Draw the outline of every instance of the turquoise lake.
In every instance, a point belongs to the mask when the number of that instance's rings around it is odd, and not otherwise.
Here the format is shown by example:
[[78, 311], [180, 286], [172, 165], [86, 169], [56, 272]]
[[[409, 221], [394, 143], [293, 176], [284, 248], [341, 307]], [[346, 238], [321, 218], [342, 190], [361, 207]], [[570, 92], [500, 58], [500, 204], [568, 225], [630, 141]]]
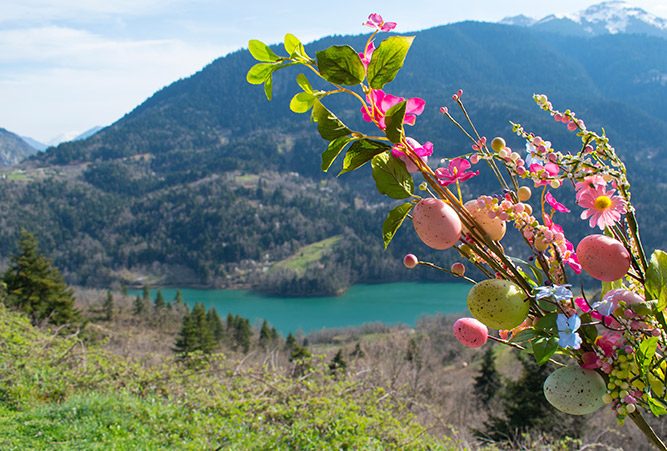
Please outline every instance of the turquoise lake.
[[[300, 330], [307, 333], [322, 329], [355, 326], [371, 322], [381, 322], [387, 324], [405, 324], [413, 326], [421, 316], [439, 313], [448, 314], [460, 314], [466, 311], [466, 295], [470, 288], [469, 284], [447, 283], [390, 283], [392, 284], [357, 285], [350, 288], [344, 295], [337, 297], [286, 298], [265, 296], [242, 290], [192, 289], [186, 288], [182, 289], [184, 301], [191, 306], [198, 302], [204, 303], [207, 308], [215, 307], [223, 319], [229, 312], [249, 318], [253, 324], [265, 319], [283, 334]], [[166, 300], [170, 301], [174, 299], [177, 288], [160, 288]], [[132, 295], [141, 295], [141, 290], [129, 290]], [[156, 289], [151, 293], [154, 299]]]

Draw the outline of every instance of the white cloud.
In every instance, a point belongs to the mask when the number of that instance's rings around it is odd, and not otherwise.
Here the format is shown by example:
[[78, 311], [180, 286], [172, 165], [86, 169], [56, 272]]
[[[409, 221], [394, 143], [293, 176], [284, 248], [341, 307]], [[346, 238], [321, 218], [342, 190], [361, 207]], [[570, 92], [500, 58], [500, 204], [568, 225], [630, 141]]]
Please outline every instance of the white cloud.
[[42, 140], [50, 140], [53, 136], [70, 131], [82, 131], [96, 125], [111, 123], [136, 106], [160, 88], [180, 78], [188, 76], [231, 48], [196, 45], [177, 40], [118, 40], [110, 39], [82, 30], [52, 26], [37, 28], [7, 30], [0, 32], [0, 63], [5, 67], [0, 76], [0, 97], [9, 108], [0, 108], [0, 125], [12, 131]]

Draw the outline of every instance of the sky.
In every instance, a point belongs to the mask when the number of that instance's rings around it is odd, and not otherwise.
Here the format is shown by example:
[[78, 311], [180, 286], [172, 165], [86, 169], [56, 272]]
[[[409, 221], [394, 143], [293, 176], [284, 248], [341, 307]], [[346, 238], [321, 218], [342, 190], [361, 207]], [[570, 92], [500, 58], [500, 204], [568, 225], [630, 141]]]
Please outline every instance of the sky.
[[[65, 138], [70, 138], [95, 126], [106, 126], [119, 119], [164, 86], [195, 73], [216, 58], [246, 46], [249, 39], [259, 39], [269, 43], [281, 42], [285, 32], [291, 32], [306, 42], [331, 34], [357, 34], [367, 32], [361, 25], [370, 12], [379, 12], [385, 19], [398, 22], [397, 32], [413, 31], [464, 20], [498, 21], [504, 17], [520, 14], [541, 18], [549, 14], [570, 14], [600, 1], [598, 0], [503, 0], [385, 0], [378, 2], [355, 0], [320, 1], [316, 0], [248, 0], [244, 2], [223, 0], [2, 0], [0, 11], [0, 127], [45, 143], [54, 143]], [[627, 4], [641, 7], [660, 17], [667, 17], [667, 3], [662, 0], [630, 0]]]

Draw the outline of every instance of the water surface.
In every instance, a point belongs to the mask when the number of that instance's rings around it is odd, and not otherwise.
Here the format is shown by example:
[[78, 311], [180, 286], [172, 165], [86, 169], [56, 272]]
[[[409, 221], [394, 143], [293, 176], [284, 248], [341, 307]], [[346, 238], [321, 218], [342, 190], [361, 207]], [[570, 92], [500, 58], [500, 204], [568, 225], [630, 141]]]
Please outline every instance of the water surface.
[[[248, 318], [255, 324], [265, 319], [284, 334], [297, 331], [311, 332], [326, 328], [355, 326], [371, 322], [381, 322], [387, 324], [400, 324], [415, 325], [419, 317], [436, 313], [451, 314], [466, 312], [465, 298], [471, 285], [456, 283], [401, 283], [366, 285], [354, 285], [344, 295], [337, 297], [323, 297], [291, 298], [266, 296], [243, 290], [195, 289], [181, 288], [184, 300], [190, 306], [197, 302], [204, 303], [207, 308], [215, 307], [223, 319], [228, 313], [237, 314]], [[165, 300], [172, 301], [178, 288], [161, 288]], [[141, 290], [130, 290], [131, 295], [141, 295]], [[155, 297], [155, 289], [151, 295]]]

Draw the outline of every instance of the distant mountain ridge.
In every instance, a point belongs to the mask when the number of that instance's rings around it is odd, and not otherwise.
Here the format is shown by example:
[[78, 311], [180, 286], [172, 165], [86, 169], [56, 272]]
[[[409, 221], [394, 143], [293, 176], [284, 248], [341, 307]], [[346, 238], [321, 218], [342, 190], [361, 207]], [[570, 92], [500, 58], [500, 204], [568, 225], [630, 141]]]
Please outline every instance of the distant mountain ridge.
[[0, 128], [0, 167], [7, 167], [15, 165], [26, 158], [36, 153], [38, 150], [31, 146], [21, 137], [3, 128]]
[[623, 33], [630, 34], [642, 34], [667, 38], [667, 20], [656, 16], [638, 7], [634, 7], [621, 0], [615, 0], [593, 5], [577, 13], [566, 15], [549, 15], [539, 20], [522, 15], [502, 19], [500, 23], [511, 25], [531, 27], [539, 30], [573, 35], [592, 36]]
[[[62, 143], [33, 158], [26, 168], [27, 181], [6, 181], [0, 188], [0, 207], [7, 227], [0, 229], [0, 259], [9, 255], [16, 230], [23, 225], [38, 235], [55, 263], [76, 283], [104, 286], [115, 281], [222, 286], [281, 287], [279, 291], [294, 294], [334, 292], [353, 283], [382, 281], [408, 277], [438, 277], [431, 272], [404, 272], [399, 260], [407, 251], [444, 264], [455, 257], [433, 252], [418, 242], [407, 226], [387, 252], [382, 251], [380, 233], [385, 214], [392, 206], [378, 195], [366, 170], [338, 178], [320, 173], [320, 154], [325, 146], [307, 117], [289, 112], [288, 101], [297, 90], [294, 71], [281, 73], [274, 79], [274, 101], [267, 102], [260, 88], [246, 84], [245, 73], [254, 62], [245, 50], [215, 60], [196, 74], [164, 88], [116, 122], [83, 141]], [[667, 77], [667, 46], [662, 38], [638, 35], [610, 34], [584, 38], [543, 32], [533, 28], [474, 22], [464, 22], [418, 32], [402, 73], [385, 89], [395, 95], [425, 97], [428, 107], [409, 133], [419, 140], [435, 142], [434, 161], [469, 151], [469, 143], [444, 121], [437, 109], [459, 88], [464, 88], [467, 106], [478, 127], [488, 137], [503, 135], [515, 150], [525, 145], [510, 133], [510, 119], [542, 133], [564, 150], [577, 149], [577, 139], [539, 110], [532, 101], [532, 93], [547, 93], [558, 108], [571, 108], [593, 128], [603, 127], [630, 167], [630, 179], [643, 181], [633, 187], [645, 239], [650, 246], [667, 246], [661, 226], [667, 218], [667, 207], [654, 201], [667, 195], [667, 185], [661, 182], [667, 162]], [[275, 269], [278, 262], [298, 255], [302, 247], [339, 235], [344, 236], [300, 280]], [[325, 101], [349, 126], [364, 126], [355, 102], [332, 96]], [[306, 46], [309, 54], [342, 41], [362, 49], [365, 36], [326, 37]], [[463, 187], [465, 197], [498, 189], [481, 176]], [[573, 241], [581, 234], [581, 222], [573, 215], [562, 219]], [[55, 175], [49, 179], [40, 176], [47, 171]]]

